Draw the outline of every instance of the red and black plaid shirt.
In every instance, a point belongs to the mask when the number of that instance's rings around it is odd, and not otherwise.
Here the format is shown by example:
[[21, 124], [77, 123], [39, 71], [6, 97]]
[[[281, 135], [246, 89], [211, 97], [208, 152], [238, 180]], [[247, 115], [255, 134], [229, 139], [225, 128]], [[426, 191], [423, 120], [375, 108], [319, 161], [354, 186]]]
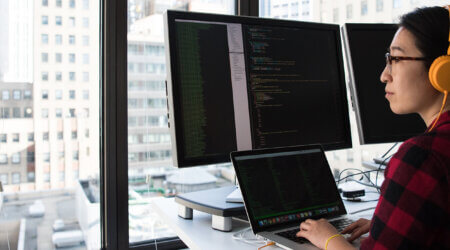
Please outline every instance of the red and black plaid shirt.
[[450, 249], [450, 135], [450, 111], [442, 114], [433, 130], [405, 141], [390, 161], [385, 172], [385, 180], [381, 187], [381, 195], [371, 222], [369, 237], [361, 243], [361, 249]]

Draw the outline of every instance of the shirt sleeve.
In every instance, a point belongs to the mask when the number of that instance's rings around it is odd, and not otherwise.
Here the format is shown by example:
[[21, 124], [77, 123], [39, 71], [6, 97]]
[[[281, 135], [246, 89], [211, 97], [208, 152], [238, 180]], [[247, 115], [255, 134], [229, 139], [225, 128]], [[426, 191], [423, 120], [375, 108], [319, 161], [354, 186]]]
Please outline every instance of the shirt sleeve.
[[362, 242], [360, 249], [447, 249], [450, 239], [446, 238], [449, 233], [448, 182], [446, 174], [449, 169], [430, 151], [425, 149], [413, 141], [406, 141], [390, 161], [385, 172], [385, 179], [381, 188], [381, 194], [372, 221], [368, 238]]

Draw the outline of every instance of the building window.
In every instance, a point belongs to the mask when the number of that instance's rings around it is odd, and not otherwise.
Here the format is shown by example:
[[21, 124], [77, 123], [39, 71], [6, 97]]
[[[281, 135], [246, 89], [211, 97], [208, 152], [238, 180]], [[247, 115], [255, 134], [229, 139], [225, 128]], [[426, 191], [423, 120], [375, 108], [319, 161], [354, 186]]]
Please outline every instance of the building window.
[[83, 92], [83, 99], [85, 100], [89, 100], [89, 90], [83, 90], [82, 94]]
[[20, 100], [21, 98], [21, 90], [13, 90], [13, 99], [16, 100]]
[[89, 36], [85, 35], [83, 36], [82, 37], [82, 42], [83, 46], [89, 46]]
[[48, 118], [49, 112], [47, 111], [49, 110], [45, 108], [43, 109], [42, 109], [41, 113], [42, 111], [42, 118]]
[[48, 61], [48, 53], [41, 53], [41, 62], [43, 63], [47, 63]]
[[42, 0], [42, 6], [48, 6], [48, 0]]
[[48, 141], [49, 139], [49, 132], [43, 132], [43, 141]]
[[58, 151], [58, 158], [59, 160], [63, 160], [65, 156], [65, 155], [64, 151], [60, 151], [59, 153]]
[[48, 81], [48, 72], [42, 72], [41, 75], [41, 80], [44, 81]]
[[34, 140], [34, 133], [28, 133], [28, 137], [26, 138], [28, 138], [28, 142], [33, 142]]
[[62, 72], [55, 72], [55, 80], [58, 81], [62, 81]]
[[400, 8], [401, 6], [401, 0], [393, 0], [393, 8]]
[[346, 7], [346, 17], [347, 19], [351, 19], [353, 16], [352, 4], [348, 4]]
[[28, 151], [27, 154], [27, 163], [34, 163], [35, 159], [35, 155], [33, 151]]
[[69, 109], [69, 117], [76, 117], [75, 109]]
[[83, 72], [83, 80], [84, 82], [88, 82], [89, 80], [89, 72]]
[[32, 98], [31, 94], [31, 90], [24, 90], [24, 99], [27, 100], [31, 100]]
[[48, 16], [42, 16], [41, 19], [41, 24], [44, 25], [48, 25]]
[[9, 90], [3, 90], [2, 93], [2, 100], [9, 100], [10, 98], [10, 94]]
[[72, 139], [77, 139], [77, 131], [72, 131], [71, 136]]
[[75, 27], [75, 17], [69, 17], [69, 23], [70, 27]]
[[12, 184], [20, 184], [20, 174], [19, 172], [16, 172], [12, 173]]
[[361, 16], [363, 16], [367, 15], [368, 11], [368, 5], [367, 0], [363, 0], [365, 1], [361, 1]]
[[83, 108], [83, 117], [88, 118], [89, 116], [89, 109], [87, 108]]
[[61, 90], [55, 90], [55, 99], [57, 100], [61, 100], [62, 98], [63, 91]]
[[4, 108], [0, 108], [0, 118], [10, 118], [10, 115], [9, 108], [5, 107]]
[[5, 185], [9, 184], [8, 179], [8, 174], [0, 174], [0, 180], [3, 185]]
[[75, 72], [69, 72], [69, 80], [71, 81], [75, 81], [76, 79], [76, 77]]
[[2, 143], [6, 143], [7, 141], [7, 134], [0, 134], [0, 142]]
[[82, 19], [82, 25], [84, 28], [88, 28], [89, 26], [89, 18], [85, 17]]
[[55, 111], [55, 117], [58, 118], [62, 118], [62, 109], [60, 108], [56, 108]]
[[33, 111], [31, 107], [28, 107], [24, 109], [24, 117], [27, 118], [32, 118], [33, 116]]
[[74, 45], [75, 43], [75, 35], [69, 35], [69, 44]]
[[62, 24], [62, 17], [60, 16], [56, 16], [55, 19], [55, 23], [57, 26], [61, 26]]
[[0, 164], [8, 164], [8, 158], [6, 154], [0, 154]]
[[48, 100], [48, 90], [42, 90], [42, 99], [44, 100]]
[[50, 154], [48, 151], [47, 153], [43, 153], [43, 161], [49, 163], [50, 161]]
[[11, 162], [14, 164], [20, 164], [21, 160], [21, 156], [20, 152], [19, 152], [12, 154]]
[[62, 61], [62, 54], [60, 53], [55, 53], [55, 62], [57, 63], [61, 63]]
[[85, 138], [89, 138], [89, 129], [85, 129]]
[[48, 44], [48, 34], [41, 34], [41, 43], [44, 44]]
[[50, 173], [44, 173], [43, 176], [43, 181], [47, 183], [51, 182], [50, 181]]
[[13, 133], [12, 136], [12, 142], [19, 142], [20, 140], [20, 135], [17, 133]]
[[74, 53], [69, 53], [69, 63], [75, 63], [76, 59], [76, 57]]
[[89, 0], [83, 0], [83, 9], [87, 10], [88, 8], [89, 10]]
[[378, 12], [382, 12], [383, 10], [383, 0], [376, 0], [376, 11]]
[[18, 107], [14, 107], [13, 110], [13, 118], [21, 118], [21, 109]]
[[56, 7], [62, 7], [62, 0], [56, 0]]
[[85, 53], [87, 54], [83, 54], [83, 64], [89, 64], [89, 54]]
[[77, 150], [75, 151], [73, 151], [73, 155], [72, 159], [77, 161], [78, 159], [79, 161], [79, 151]]
[[55, 36], [55, 44], [60, 45], [62, 44], [62, 35], [58, 34], [56, 35]]
[[75, 99], [76, 98], [76, 94], [75, 90], [69, 90], [69, 99]]
[[59, 140], [63, 140], [63, 133], [64, 132], [60, 131], [58, 132], [57, 133], [57, 139]]
[[71, 8], [75, 8], [75, 0], [70, 0], [69, 3], [69, 7]]
[[30, 182], [34, 182], [35, 180], [35, 173], [33, 172], [27, 172], [27, 181]]

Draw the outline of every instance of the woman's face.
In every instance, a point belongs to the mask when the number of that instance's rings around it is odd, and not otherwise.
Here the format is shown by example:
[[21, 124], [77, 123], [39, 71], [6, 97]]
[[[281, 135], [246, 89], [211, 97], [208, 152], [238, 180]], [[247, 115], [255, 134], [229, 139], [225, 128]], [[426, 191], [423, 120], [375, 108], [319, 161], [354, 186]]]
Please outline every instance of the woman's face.
[[[423, 61], [403, 60], [399, 61], [392, 61], [392, 65], [385, 67], [380, 77], [381, 81], [386, 83], [385, 90], [386, 94], [385, 97], [389, 102], [391, 110], [396, 114], [421, 113], [426, 113], [429, 108], [435, 103], [436, 98], [438, 98], [439, 92], [432, 87], [428, 77], [428, 73]], [[424, 57], [414, 43], [414, 38], [411, 32], [401, 26], [397, 31], [392, 41], [389, 49], [391, 56]]]

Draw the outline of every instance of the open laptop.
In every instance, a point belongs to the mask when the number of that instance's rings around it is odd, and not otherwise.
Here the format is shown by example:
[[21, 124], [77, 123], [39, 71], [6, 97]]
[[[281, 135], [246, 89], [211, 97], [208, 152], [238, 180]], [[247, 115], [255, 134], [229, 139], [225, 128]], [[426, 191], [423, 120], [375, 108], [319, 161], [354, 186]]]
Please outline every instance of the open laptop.
[[337, 188], [324, 152], [320, 145], [307, 145], [290, 147], [256, 150], [232, 152], [231, 157], [236, 173], [242, 194], [248, 218], [254, 233], [275, 242], [281, 247], [289, 249], [318, 249], [305, 239], [296, 237], [301, 222], [309, 218], [315, 219], [326, 218], [340, 231], [353, 221], [346, 216], [346, 211], [342, 200]]

